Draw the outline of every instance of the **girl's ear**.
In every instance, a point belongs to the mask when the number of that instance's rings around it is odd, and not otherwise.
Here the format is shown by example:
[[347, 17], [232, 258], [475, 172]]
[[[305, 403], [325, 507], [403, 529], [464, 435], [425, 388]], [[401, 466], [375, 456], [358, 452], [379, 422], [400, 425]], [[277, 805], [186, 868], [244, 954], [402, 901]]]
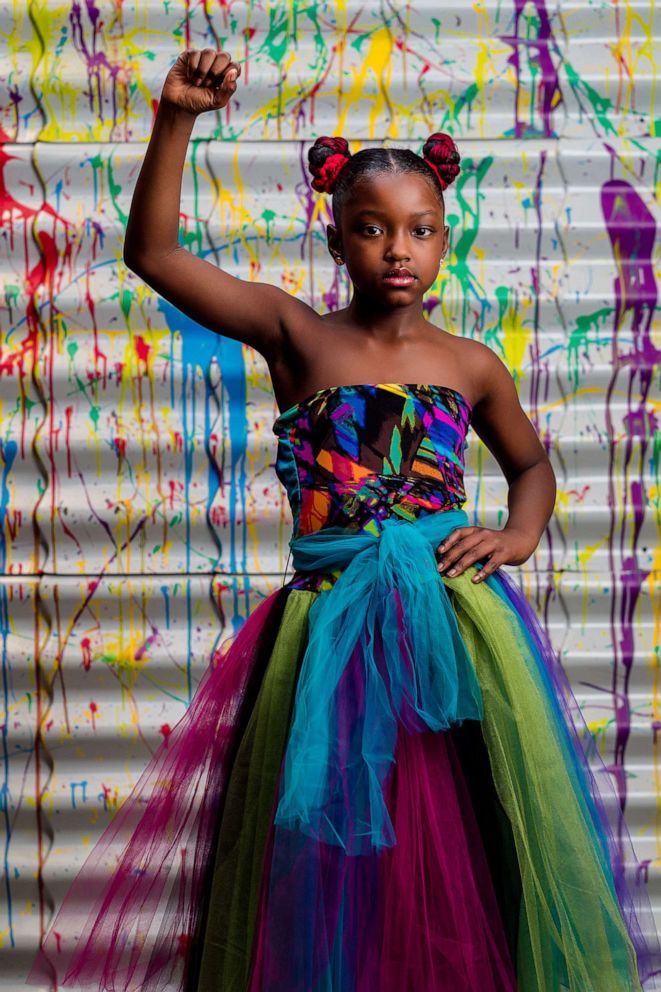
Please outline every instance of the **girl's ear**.
[[333, 258], [337, 261], [343, 257], [343, 253], [340, 235], [335, 226], [329, 223], [326, 230], [327, 236], [328, 249]]

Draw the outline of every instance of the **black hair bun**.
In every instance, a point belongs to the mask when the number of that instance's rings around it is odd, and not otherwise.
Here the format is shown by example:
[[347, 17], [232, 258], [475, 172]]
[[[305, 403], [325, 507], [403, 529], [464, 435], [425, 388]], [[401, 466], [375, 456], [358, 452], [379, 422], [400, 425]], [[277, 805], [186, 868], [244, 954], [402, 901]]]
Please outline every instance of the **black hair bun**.
[[335, 187], [339, 175], [351, 156], [347, 140], [343, 137], [320, 136], [308, 150], [308, 161], [310, 170], [313, 176], [312, 187], [319, 192], [331, 193]]

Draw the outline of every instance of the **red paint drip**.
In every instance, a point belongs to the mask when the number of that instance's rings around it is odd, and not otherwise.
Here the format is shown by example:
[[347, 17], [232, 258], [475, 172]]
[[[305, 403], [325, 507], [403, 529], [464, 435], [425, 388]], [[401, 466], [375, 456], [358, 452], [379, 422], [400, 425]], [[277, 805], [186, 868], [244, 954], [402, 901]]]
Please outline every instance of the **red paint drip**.
[[148, 371], [148, 360], [151, 347], [144, 339], [141, 335], [135, 335], [134, 340], [134, 346], [138, 361], [144, 362], [145, 370]]
[[91, 664], [91, 647], [89, 638], [83, 638], [81, 641], [81, 646], [83, 657], [83, 666], [85, 671], [89, 671]]

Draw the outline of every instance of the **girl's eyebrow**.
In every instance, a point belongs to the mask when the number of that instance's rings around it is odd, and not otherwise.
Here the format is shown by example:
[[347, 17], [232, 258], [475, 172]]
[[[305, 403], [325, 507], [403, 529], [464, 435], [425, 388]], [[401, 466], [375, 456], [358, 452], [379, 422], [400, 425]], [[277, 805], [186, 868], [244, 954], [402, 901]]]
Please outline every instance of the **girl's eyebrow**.
[[[362, 208], [357, 212], [356, 217], [360, 217], [364, 215], [369, 215], [382, 217], [385, 216], [385, 212], [376, 209], [368, 208]], [[413, 218], [423, 216], [428, 214], [435, 215], [435, 211], [432, 209], [426, 209], [416, 212], [412, 212], [409, 217]]]

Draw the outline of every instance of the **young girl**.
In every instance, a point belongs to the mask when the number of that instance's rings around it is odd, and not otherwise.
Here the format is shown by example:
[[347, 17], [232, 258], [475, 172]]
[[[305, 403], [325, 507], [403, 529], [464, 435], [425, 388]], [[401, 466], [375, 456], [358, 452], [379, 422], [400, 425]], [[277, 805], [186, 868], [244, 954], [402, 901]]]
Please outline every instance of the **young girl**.
[[[308, 152], [314, 190], [333, 194], [327, 247], [335, 264], [345, 266], [354, 290], [348, 307], [322, 316], [275, 286], [243, 282], [183, 249], [177, 244], [181, 179], [187, 144], [198, 113], [223, 108], [236, 89], [241, 70], [226, 53], [208, 49], [182, 54], [166, 78], [152, 135], [132, 201], [124, 261], [152, 287], [202, 325], [251, 345], [267, 359], [278, 404], [276, 471], [288, 493], [294, 521], [292, 579], [262, 601], [204, 678], [187, 713], [155, 757], [78, 874], [44, 944], [29, 980], [55, 977], [66, 987], [214, 992], [499, 992], [614, 992], [655, 987], [659, 945], [646, 891], [608, 773], [586, 750], [589, 735], [556, 654], [529, 604], [501, 565], [523, 563], [534, 552], [554, 507], [555, 481], [546, 453], [521, 406], [509, 371], [488, 347], [446, 332], [425, 320], [422, 301], [449, 249], [443, 193], [460, 172], [460, 156], [450, 135], [433, 133], [418, 155], [408, 150], [371, 148], [352, 154], [344, 137], [320, 137]], [[495, 455], [509, 483], [507, 522], [502, 529], [467, 525], [462, 456], [471, 425]]]

